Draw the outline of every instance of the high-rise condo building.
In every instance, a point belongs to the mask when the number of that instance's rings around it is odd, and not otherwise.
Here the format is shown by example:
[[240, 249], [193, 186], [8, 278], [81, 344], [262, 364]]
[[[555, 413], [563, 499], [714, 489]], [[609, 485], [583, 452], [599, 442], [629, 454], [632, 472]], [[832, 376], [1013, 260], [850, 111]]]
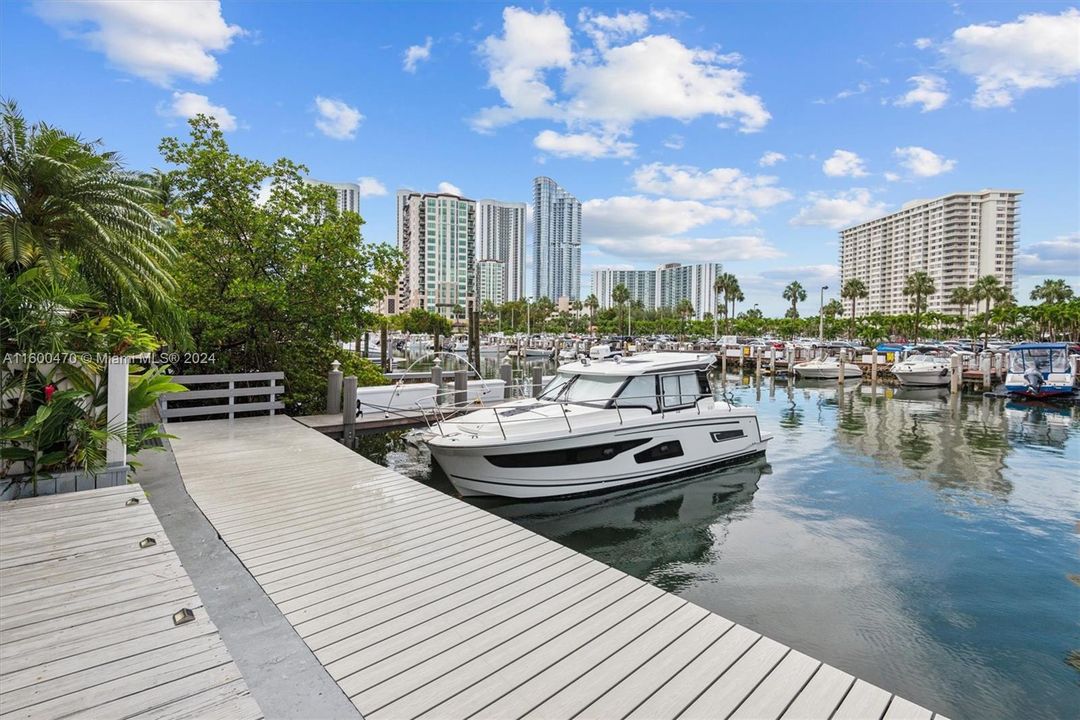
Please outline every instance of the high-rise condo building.
[[425, 193], [400, 189], [397, 194], [397, 245], [405, 259], [405, 269], [401, 283], [400, 311], [406, 311], [418, 307], [451, 316], [457, 306], [465, 308], [474, 295], [476, 219], [476, 201], [447, 193]]
[[706, 313], [715, 314], [718, 300], [714, 288], [716, 278], [722, 273], [722, 265], [718, 263], [700, 263], [689, 265], [669, 263], [652, 270], [623, 270], [600, 268], [592, 271], [592, 291], [597, 297], [602, 309], [613, 307], [612, 290], [619, 284], [626, 286], [630, 294], [630, 301], [641, 300], [647, 310], [660, 308], [672, 310], [683, 300], [689, 300], [694, 309], [694, 318], [703, 319]]
[[359, 214], [360, 210], [359, 200], [360, 198], [360, 187], [357, 183], [337, 182], [330, 182], [311, 179], [307, 179], [306, 182], [316, 185], [328, 186], [334, 190], [337, 200], [337, 205], [339, 212], [350, 211]]
[[503, 276], [500, 284], [502, 289], [499, 297], [486, 297], [497, 304], [522, 299], [525, 294], [525, 241], [527, 206], [523, 203], [485, 199], [476, 202], [476, 260], [481, 261], [488, 260], [497, 261]]
[[547, 297], [555, 302], [564, 297], [572, 301], [580, 299], [581, 231], [581, 203], [549, 177], [536, 177], [533, 184], [534, 217], [533, 258], [533, 277], [532, 298]]
[[477, 301], [480, 306], [489, 301], [497, 305], [506, 302], [505, 277], [506, 273], [505, 264], [499, 260], [487, 259], [481, 259], [476, 262], [476, 291]]
[[630, 296], [630, 302], [640, 301], [646, 309], [651, 310], [656, 308], [656, 285], [657, 273], [653, 270], [626, 270], [606, 268], [599, 268], [592, 271], [592, 292], [598, 299], [600, 309], [607, 309], [615, 305], [612, 296], [613, 289], [620, 284], [626, 287]]
[[689, 265], [682, 265], [678, 263], [669, 263], [659, 266], [656, 271], [657, 279], [657, 308], [674, 308], [683, 300], [689, 300], [693, 308], [693, 314], [696, 319], [703, 319], [706, 313], [716, 314], [718, 301], [714, 288], [716, 279], [722, 272], [722, 265], [718, 263], [697, 263]]
[[917, 200], [907, 203], [897, 212], [840, 231], [841, 285], [849, 279], [858, 278], [865, 284], [870, 297], [856, 301], [856, 316], [872, 313], [901, 314], [910, 312], [910, 298], [902, 294], [906, 278], [916, 271], [927, 271], [937, 291], [928, 298], [928, 311], [959, 314], [962, 309], [948, 300], [953, 289], [971, 287], [981, 276], [994, 275], [1008, 288], [1013, 285], [1019, 196], [1023, 193], [1016, 190], [983, 190], [949, 194], [930, 200]]

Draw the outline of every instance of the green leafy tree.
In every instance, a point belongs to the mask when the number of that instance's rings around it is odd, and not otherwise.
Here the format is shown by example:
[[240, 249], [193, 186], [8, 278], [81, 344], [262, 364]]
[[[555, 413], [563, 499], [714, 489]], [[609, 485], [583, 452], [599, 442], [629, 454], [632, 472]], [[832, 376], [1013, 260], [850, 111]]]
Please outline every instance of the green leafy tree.
[[921, 314], [926, 310], [928, 298], [936, 292], [935, 283], [925, 271], [917, 271], [907, 277], [902, 291], [904, 295], [912, 298], [910, 302], [914, 315], [914, 342], [919, 343]]
[[217, 355], [217, 371], [239, 372], [281, 370], [285, 372], [285, 400], [290, 411], [316, 412], [323, 406], [326, 369], [334, 358], [342, 361], [344, 371], [358, 373], [362, 384], [378, 384], [384, 380], [373, 364], [341, 349], [341, 342], [355, 338], [373, 319], [367, 308], [379, 299], [387, 269], [395, 267], [397, 252], [388, 246], [365, 244], [360, 233], [362, 219], [355, 213], [338, 211], [332, 189], [304, 182], [305, 168], [285, 158], [268, 164], [232, 153], [215, 121], [201, 115], [190, 121], [190, 139], [166, 138], [159, 145], [164, 159], [177, 167], [175, 177], [180, 209], [175, 241], [182, 254], [177, 273], [196, 349]]
[[[614, 303], [620, 308], [627, 304], [631, 296], [629, 290], [625, 285], [620, 283], [615, 286], [612, 290], [611, 297], [613, 303]], [[626, 312], [627, 328], [629, 324], [629, 309], [628, 306]], [[622, 334], [625, 334], [629, 330], [625, 330]]]
[[841, 297], [851, 302], [851, 320], [849, 332], [849, 338], [852, 337], [855, 330], [856, 301], [860, 299], [865, 299], [869, 297], [869, 292], [862, 280], [855, 278], [849, 278], [843, 285], [841, 292]]
[[109, 314], [126, 314], [166, 339], [181, 344], [187, 339], [181, 310], [177, 302], [174, 276], [175, 246], [165, 237], [163, 219], [151, 209], [155, 196], [144, 180], [124, 169], [118, 155], [44, 123], [28, 124], [14, 102], [0, 103], [0, 260], [10, 278], [31, 267], [40, 267], [49, 273], [76, 272], [85, 279], [87, 291], [100, 300]]
[[960, 316], [962, 325], [966, 320], [966, 314], [968, 306], [972, 303], [974, 299], [972, 290], [966, 287], [957, 287], [952, 290], [949, 295], [949, 302], [960, 307]]

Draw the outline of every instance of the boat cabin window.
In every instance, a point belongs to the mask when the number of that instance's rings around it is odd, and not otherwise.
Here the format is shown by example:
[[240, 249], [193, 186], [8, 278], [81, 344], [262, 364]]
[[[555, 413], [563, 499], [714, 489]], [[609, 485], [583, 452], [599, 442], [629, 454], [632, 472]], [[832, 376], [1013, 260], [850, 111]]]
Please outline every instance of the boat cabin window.
[[644, 407], [655, 413], [659, 410], [657, 395], [655, 375], [641, 375], [630, 378], [618, 396], [618, 408], [639, 407]]
[[698, 374], [694, 372], [661, 376], [661, 391], [664, 408], [669, 409], [693, 405], [702, 394]]
[[610, 400], [625, 381], [624, 377], [619, 376], [591, 375], [573, 375], [558, 373], [542, 392], [538, 399], [572, 402], [592, 403], [598, 406], [603, 406], [595, 401]]

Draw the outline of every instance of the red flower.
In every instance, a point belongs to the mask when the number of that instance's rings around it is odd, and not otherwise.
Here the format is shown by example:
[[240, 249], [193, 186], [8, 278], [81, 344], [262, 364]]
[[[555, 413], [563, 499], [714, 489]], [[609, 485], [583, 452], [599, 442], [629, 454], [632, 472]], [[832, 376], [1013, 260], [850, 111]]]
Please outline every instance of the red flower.
[[44, 387], [45, 402], [48, 404], [56, 390], [55, 385], [49, 384]]

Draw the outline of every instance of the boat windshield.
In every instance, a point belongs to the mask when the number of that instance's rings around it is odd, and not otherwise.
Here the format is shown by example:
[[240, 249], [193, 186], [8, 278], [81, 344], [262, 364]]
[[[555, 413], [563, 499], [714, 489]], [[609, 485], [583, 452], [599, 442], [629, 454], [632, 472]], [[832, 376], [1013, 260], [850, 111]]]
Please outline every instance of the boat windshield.
[[571, 375], [563, 373], [558, 373], [538, 397], [544, 400], [555, 400], [571, 402], [586, 402], [611, 399], [624, 382], [626, 377], [599, 375]]
[[1010, 373], [1023, 373], [1033, 370], [1043, 374], [1052, 373], [1065, 373], [1069, 372], [1067, 352], [1065, 348], [1028, 348], [1021, 350], [1010, 350]]

